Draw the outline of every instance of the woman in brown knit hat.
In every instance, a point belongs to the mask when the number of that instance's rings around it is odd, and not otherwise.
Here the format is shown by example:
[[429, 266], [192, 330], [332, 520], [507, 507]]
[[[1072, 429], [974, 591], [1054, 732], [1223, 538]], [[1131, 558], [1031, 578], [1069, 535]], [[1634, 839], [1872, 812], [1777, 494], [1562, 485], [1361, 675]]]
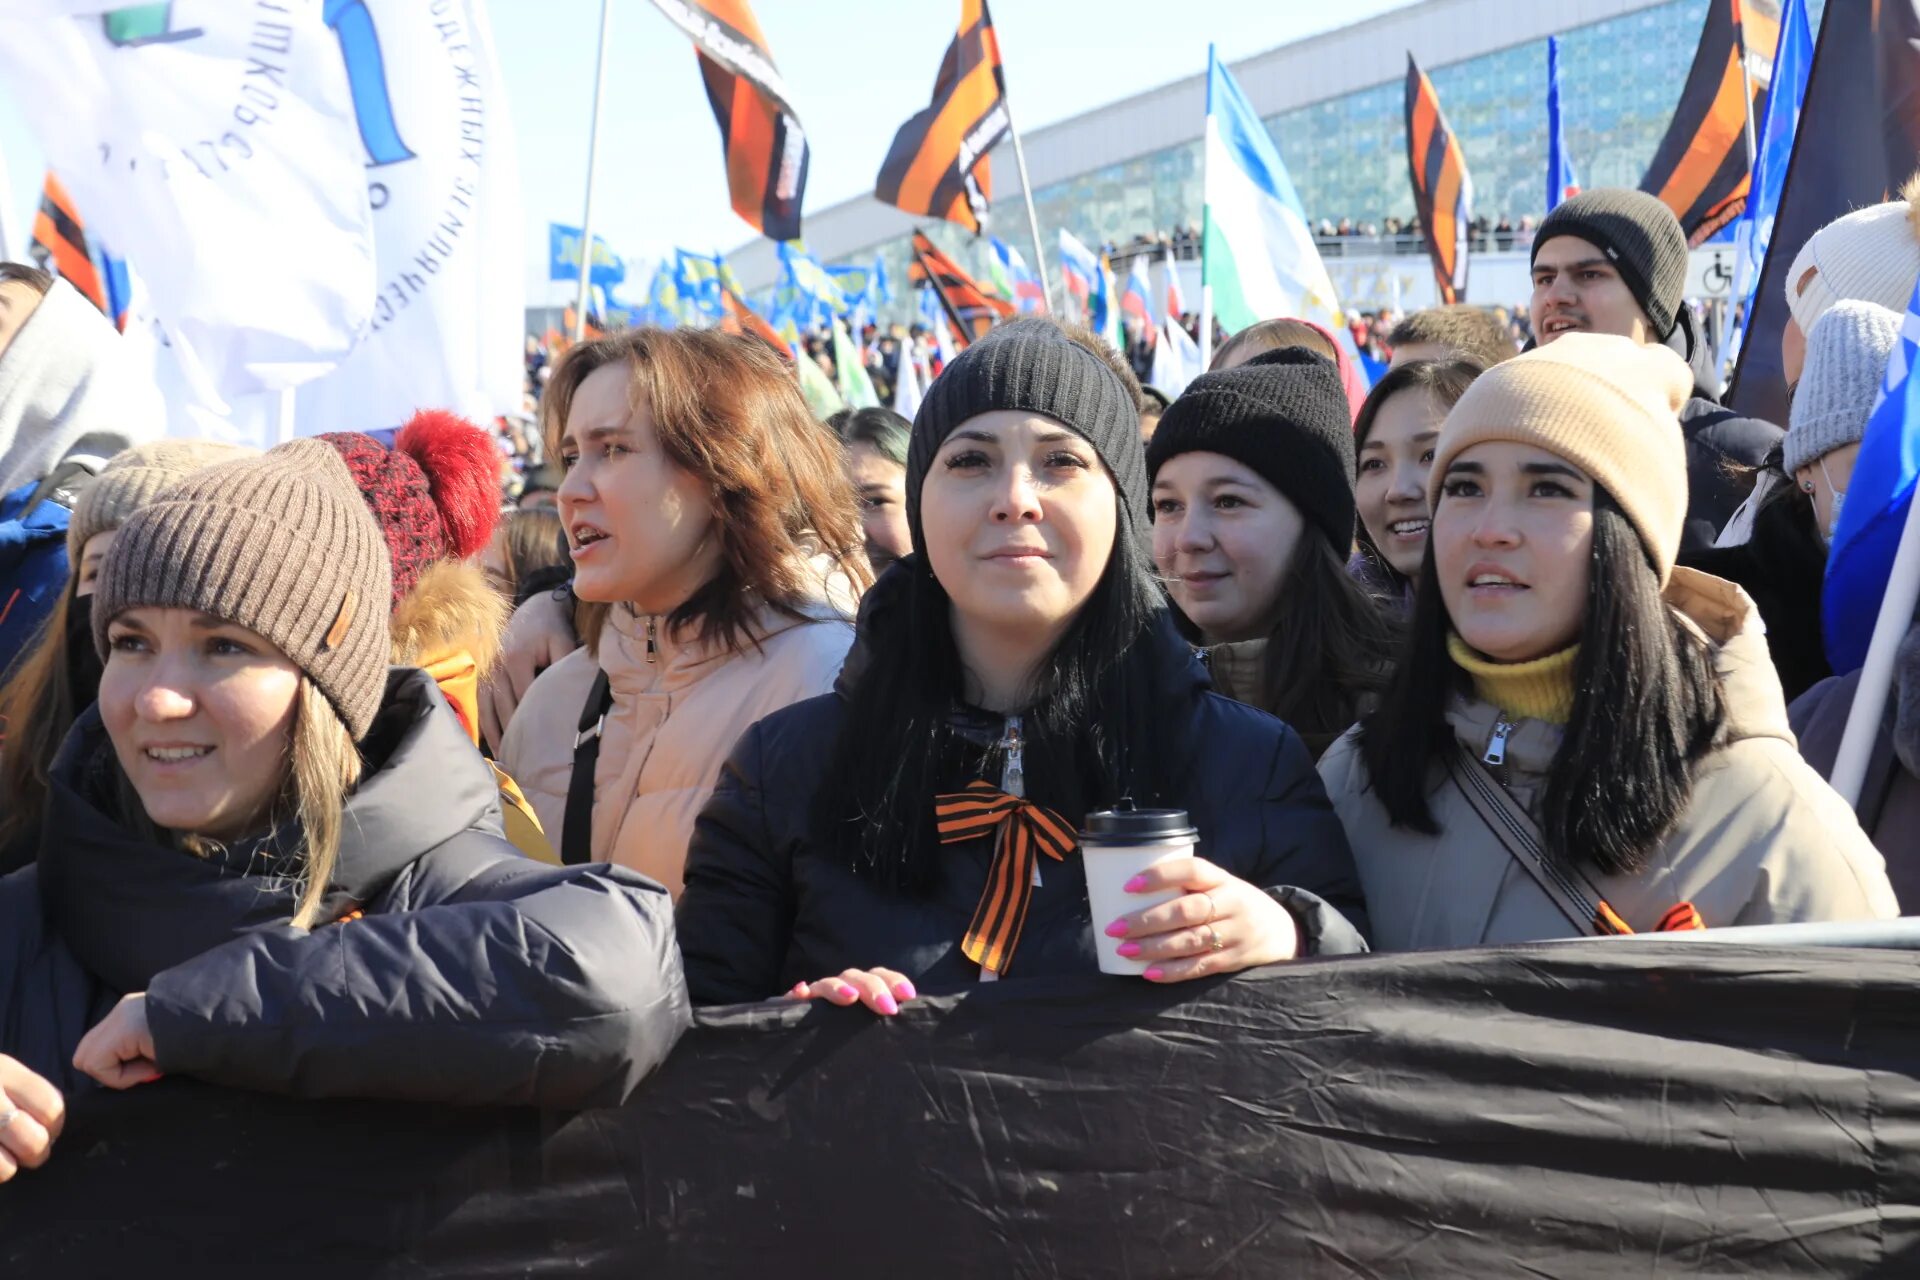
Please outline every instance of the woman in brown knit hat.
[[92, 626], [106, 663], [98, 703], [74, 725], [56, 765], [37, 864], [0, 881], [1, 1051], [63, 1088], [82, 1075], [120, 1089], [175, 1072], [225, 1084], [299, 1094], [575, 1107], [618, 1103], [667, 1053], [688, 1018], [667, 893], [621, 867], [538, 867], [501, 839], [497, 786], [431, 678], [417, 669], [388, 667], [390, 574], [385, 542], [338, 451], [319, 440], [296, 440], [259, 457], [204, 470], [124, 525], [100, 575]]
[[1575, 332], [1480, 375], [1444, 421], [1428, 483], [1433, 523], [1407, 645], [1379, 708], [1330, 750], [1319, 768], [1353, 847], [1380, 950], [1494, 945], [1561, 937], [1897, 915], [1883, 863], [1844, 802], [1799, 758], [1753, 602], [1733, 584], [1676, 566], [1688, 504], [1686, 453], [1678, 415], [1692, 388], [1687, 368], [1673, 352], [1615, 336]]
[[95, 700], [102, 664], [93, 643], [90, 608], [97, 572], [123, 521], [200, 468], [254, 454], [254, 449], [212, 441], [165, 440], [128, 449], [115, 456], [81, 492], [66, 529], [68, 578], [35, 642], [0, 689], [0, 876], [33, 860], [53, 757], [77, 715]]

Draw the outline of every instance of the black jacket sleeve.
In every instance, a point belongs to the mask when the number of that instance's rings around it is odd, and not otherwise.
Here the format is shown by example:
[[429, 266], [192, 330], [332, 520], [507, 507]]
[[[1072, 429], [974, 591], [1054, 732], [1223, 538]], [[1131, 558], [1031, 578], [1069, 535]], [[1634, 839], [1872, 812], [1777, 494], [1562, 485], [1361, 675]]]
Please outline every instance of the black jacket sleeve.
[[776, 846], [767, 819], [764, 788], [765, 722], [753, 726], [737, 744], [695, 826], [685, 870], [685, 881], [677, 912], [677, 926], [689, 989], [696, 1006], [757, 1001], [778, 995], [794, 910], [790, 853]]
[[558, 868], [504, 856], [488, 843], [435, 851], [432, 870], [419, 872], [437, 886], [397, 885], [370, 915], [307, 932], [283, 926], [240, 937], [160, 974], [147, 989], [148, 1017], [160, 1069], [220, 1083], [309, 1097], [348, 1096], [570, 1108], [618, 1104], [663, 1060], [691, 1019], [665, 889], [624, 868], [599, 864]]
[[1346, 834], [1301, 738], [1288, 728], [1274, 753], [1271, 776], [1262, 799], [1265, 857], [1252, 880], [1291, 911], [1301, 931], [1301, 955], [1333, 955], [1366, 952], [1368, 923], [1362, 890]]

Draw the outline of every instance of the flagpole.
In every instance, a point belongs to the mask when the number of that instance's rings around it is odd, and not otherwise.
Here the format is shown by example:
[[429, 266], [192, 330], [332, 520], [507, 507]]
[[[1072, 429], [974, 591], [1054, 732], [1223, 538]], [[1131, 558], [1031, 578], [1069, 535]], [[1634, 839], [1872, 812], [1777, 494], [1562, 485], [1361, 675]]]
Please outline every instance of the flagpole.
[[1012, 116], [1009, 96], [1002, 94], [1002, 104], [1007, 113], [1009, 133], [1022, 186], [1023, 197], [1035, 256], [1035, 268], [1041, 284], [1046, 309], [1050, 314], [1055, 310], [1048, 275], [1029, 175], [1020, 134]]
[[583, 340], [587, 313], [593, 252], [593, 219], [594, 191], [598, 154], [598, 145], [603, 105], [603, 94], [611, 5], [611, 0], [601, 0], [601, 14], [589, 142], [589, 151], [582, 226], [581, 260], [575, 317], [571, 339], [576, 344]]
[[1208, 78], [1205, 115], [1203, 123], [1202, 170], [1202, 189], [1203, 199], [1202, 216], [1199, 331], [1197, 338], [1200, 368], [1203, 373], [1209, 368], [1212, 356], [1212, 296], [1207, 267], [1207, 250], [1210, 209], [1207, 203], [1209, 138], [1213, 125], [1211, 111], [1215, 56], [1215, 46], [1210, 42], [1208, 53]]
[[1731, 10], [1738, 60], [1741, 72], [1745, 113], [1745, 142], [1749, 168], [1749, 201], [1753, 198], [1752, 182], [1757, 159], [1756, 131], [1753, 104], [1752, 86], [1747, 60], [1747, 50], [1744, 32], [1742, 0], [1731, 0]]

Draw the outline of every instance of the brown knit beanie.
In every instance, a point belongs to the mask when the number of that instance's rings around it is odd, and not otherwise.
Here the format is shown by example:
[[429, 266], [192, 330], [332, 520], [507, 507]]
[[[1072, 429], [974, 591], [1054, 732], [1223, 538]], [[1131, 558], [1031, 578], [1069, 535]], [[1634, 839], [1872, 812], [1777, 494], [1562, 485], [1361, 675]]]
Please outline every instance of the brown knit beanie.
[[1552, 343], [1500, 364], [1477, 378], [1443, 423], [1428, 481], [1430, 507], [1437, 511], [1448, 466], [1468, 447], [1491, 440], [1532, 445], [1567, 460], [1605, 488], [1631, 521], [1654, 560], [1664, 588], [1681, 542], [1688, 499], [1686, 454], [1678, 413], [1692, 394], [1692, 378], [1686, 363], [1664, 346], [1643, 346], [1621, 336], [1568, 332]]
[[206, 440], [166, 439], [126, 449], [109, 460], [101, 472], [84, 486], [72, 512], [67, 533], [68, 564], [77, 568], [86, 544], [94, 535], [119, 528], [135, 511], [160, 497], [189, 475], [205, 467], [255, 455], [258, 451], [245, 446]]
[[326, 694], [357, 742], [368, 732], [384, 694], [389, 646], [390, 573], [384, 540], [339, 452], [320, 440], [299, 438], [260, 455], [200, 470], [127, 520], [104, 562], [92, 614], [96, 646], [106, 656], [108, 623], [132, 607], [177, 607], [194, 609], [247, 627], [274, 643]]

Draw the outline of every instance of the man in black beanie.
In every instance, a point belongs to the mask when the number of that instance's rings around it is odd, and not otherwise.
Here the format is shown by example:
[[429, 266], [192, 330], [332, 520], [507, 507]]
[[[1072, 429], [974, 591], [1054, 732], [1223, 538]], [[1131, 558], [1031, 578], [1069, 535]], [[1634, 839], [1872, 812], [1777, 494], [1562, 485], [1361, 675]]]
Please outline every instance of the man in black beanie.
[[1692, 316], [1684, 304], [1689, 248], [1678, 219], [1659, 198], [1633, 189], [1606, 188], [1586, 192], [1557, 206], [1543, 222], [1533, 244], [1530, 318], [1537, 343], [1547, 345], [1566, 332], [1598, 332], [1627, 337], [1646, 345], [1666, 345], [1689, 362], [1695, 377], [1695, 395], [1680, 416], [1688, 448], [1690, 499], [1683, 549], [1707, 548], [1751, 491], [1751, 481], [1731, 479], [1728, 464], [1747, 471], [1760, 467], [1785, 436], [1775, 424], [1740, 416], [1716, 403], [1719, 380], [1710, 350], [1694, 329]]

